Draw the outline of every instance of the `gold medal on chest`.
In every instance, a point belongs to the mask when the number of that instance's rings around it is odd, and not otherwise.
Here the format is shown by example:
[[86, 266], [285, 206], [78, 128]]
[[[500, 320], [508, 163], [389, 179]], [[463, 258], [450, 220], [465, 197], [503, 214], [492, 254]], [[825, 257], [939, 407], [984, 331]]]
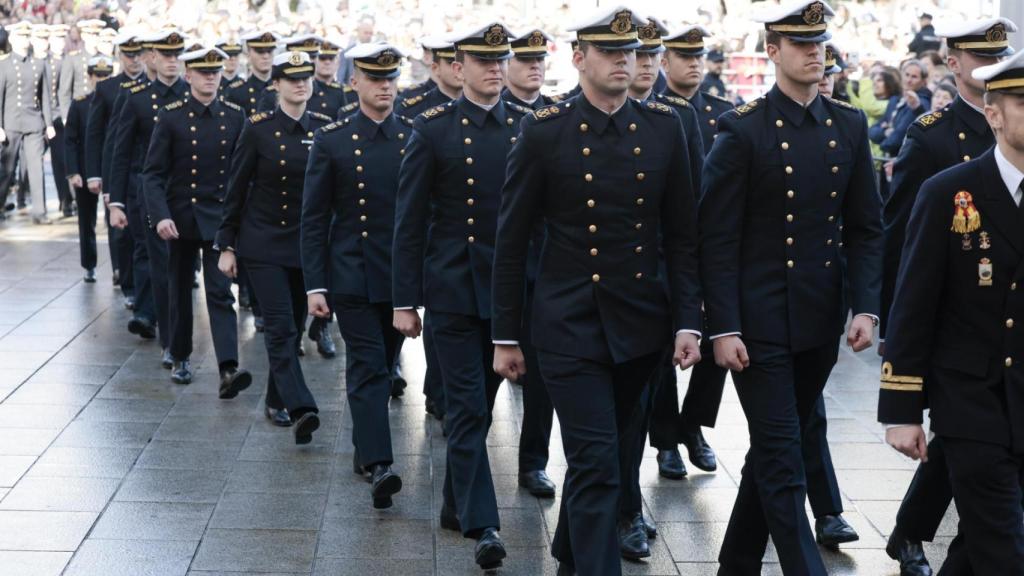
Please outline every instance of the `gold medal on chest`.
[[979, 286], [984, 287], [988, 287], [993, 285], [993, 266], [989, 258], [983, 258], [979, 261], [978, 268]]
[[981, 231], [979, 235], [979, 248], [982, 250], [988, 250], [992, 247], [990, 235], [985, 231]]

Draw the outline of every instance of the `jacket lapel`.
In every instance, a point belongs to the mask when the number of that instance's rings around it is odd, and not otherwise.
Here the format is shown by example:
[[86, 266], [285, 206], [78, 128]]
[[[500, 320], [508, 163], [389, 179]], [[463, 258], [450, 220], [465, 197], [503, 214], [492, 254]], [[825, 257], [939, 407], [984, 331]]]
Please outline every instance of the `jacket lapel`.
[[976, 198], [977, 206], [981, 213], [983, 229], [989, 222], [1005, 237], [1019, 254], [1024, 255], [1024, 231], [1020, 224], [1018, 207], [1014, 202], [1001, 177], [995, 159], [993, 150], [990, 149], [980, 160], [978, 169], [980, 173], [983, 191]]

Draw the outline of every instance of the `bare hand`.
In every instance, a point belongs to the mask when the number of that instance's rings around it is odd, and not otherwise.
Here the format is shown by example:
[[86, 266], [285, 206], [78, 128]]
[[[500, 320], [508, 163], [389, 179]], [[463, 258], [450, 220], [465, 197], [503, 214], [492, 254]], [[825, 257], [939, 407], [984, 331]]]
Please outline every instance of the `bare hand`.
[[102, 193], [102, 180], [92, 180], [87, 182], [87, 186], [90, 192], [94, 194], [98, 194]]
[[915, 110], [921, 105], [919, 95], [914, 91], [909, 90], [904, 92], [904, 98], [906, 101], [908, 106], [911, 110]]
[[495, 372], [510, 382], [516, 382], [520, 378], [526, 374], [525, 361], [523, 353], [518, 345], [512, 345], [496, 344], [495, 348], [493, 366]]
[[69, 185], [75, 188], [80, 188], [83, 186], [83, 182], [81, 176], [77, 174], [68, 177]]
[[314, 317], [323, 318], [329, 318], [331, 314], [330, 308], [328, 306], [325, 294], [323, 293], [313, 293], [307, 295], [307, 301], [308, 313]]
[[56, 135], [56, 131], [54, 127], [52, 126], [48, 126], [45, 131], [47, 140], [52, 140], [54, 139]]
[[405, 336], [411, 338], [416, 338], [421, 334], [422, 328], [421, 320], [418, 313], [414, 310], [394, 310], [393, 317], [393, 327]]
[[701, 359], [701, 355], [699, 345], [699, 341], [696, 335], [691, 333], [682, 332], [676, 335], [674, 345], [673, 364], [679, 367], [680, 370], [685, 370], [698, 363]]
[[218, 269], [229, 278], [235, 279], [237, 275], [237, 266], [236, 257], [233, 251], [227, 250], [222, 250], [218, 260]]
[[179, 239], [179, 234], [172, 219], [163, 219], [158, 222], [156, 228], [157, 233], [163, 240], [170, 240]]
[[109, 208], [110, 201], [109, 194], [102, 194], [102, 196], [103, 202], [105, 207]]
[[847, 344], [852, 348], [854, 352], [860, 352], [870, 347], [872, 343], [874, 328], [873, 320], [869, 317], [865, 315], [858, 315], [854, 317], [847, 335]]
[[125, 229], [129, 223], [124, 212], [120, 207], [114, 206], [109, 206], [110, 214], [109, 218], [111, 227], [112, 226], [119, 229]]
[[739, 336], [734, 335], [718, 338], [713, 341], [713, 345], [716, 365], [737, 372], [742, 372], [749, 364], [749, 357], [745, 346]]
[[895, 449], [912, 459], [927, 462], [927, 442], [925, 433], [923, 427], [917, 424], [892, 427], [886, 430], [886, 442]]

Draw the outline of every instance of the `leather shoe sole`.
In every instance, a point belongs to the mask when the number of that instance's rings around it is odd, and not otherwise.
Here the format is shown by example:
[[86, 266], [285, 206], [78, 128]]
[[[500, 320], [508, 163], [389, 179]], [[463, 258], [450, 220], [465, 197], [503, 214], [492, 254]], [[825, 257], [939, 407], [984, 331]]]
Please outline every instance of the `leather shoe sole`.
[[231, 399], [237, 396], [239, 392], [243, 391], [251, 385], [252, 377], [248, 371], [240, 370], [233, 375], [227, 383], [222, 382], [219, 394], [219, 399]]
[[276, 409], [266, 405], [265, 410], [265, 415], [271, 422], [274, 426], [283, 427], [289, 427], [293, 425], [291, 418], [286, 409]]
[[312, 433], [318, 429], [320, 425], [320, 421], [318, 415], [313, 412], [307, 412], [300, 417], [294, 424], [293, 430], [296, 444], [302, 445], [309, 444], [312, 440]]
[[391, 496], [399, 492], [402, 487], [402, 482], [400, 476], [390, 473], [373, 486], [372, 493], [374, 509], [381, 509], [390, 508], [393, 504]]
[[144, 339], [151, 339], [155, 338], [155, 330], [153, 325], [136, 318], [132, 318], [128, 324], [128, 331], [133, 334], [137, 335]]
[[475, 559], [478, 566], [485, 570], [496, 568], [501, 566], [504, 559], [507, 555], [506, 551], [503, 545], [500, 541], [493, 541], [482, 545], [475, 551]]

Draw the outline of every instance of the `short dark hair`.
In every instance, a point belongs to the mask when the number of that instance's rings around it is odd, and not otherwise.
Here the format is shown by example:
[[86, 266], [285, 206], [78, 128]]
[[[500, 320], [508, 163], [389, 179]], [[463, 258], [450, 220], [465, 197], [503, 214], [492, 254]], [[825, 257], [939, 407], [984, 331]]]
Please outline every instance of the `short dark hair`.
[[996, 91], [986, 91], [984, 95], [984, 103], [987, 105], [998, 105], [1004, 95], [1000, 92]]
[[772, 45], [777, 47], [781, 46], [782, 36], [779, 32], [775, 31], [766, 31], [765, 36], [765, 46]]
[[881, 77], [886, 92], [885, 97], [890, 98], [902, 94], [902, 84], [900, 76], [897, 70], [891, 67], [886, 67], [875, 73], [873, 77]]
[[452, 60], [455, 62], [464, 63], [465, 61], [465, 55], [466, 55], [465, 51], [461, 50], [456, 50], [454, 59]]

